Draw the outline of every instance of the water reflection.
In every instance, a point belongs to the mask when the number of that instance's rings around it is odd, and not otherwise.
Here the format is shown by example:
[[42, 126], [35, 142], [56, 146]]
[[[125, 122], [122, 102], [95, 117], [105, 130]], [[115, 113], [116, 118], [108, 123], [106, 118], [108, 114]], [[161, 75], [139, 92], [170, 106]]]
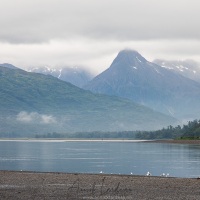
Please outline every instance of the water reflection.
[[160, 144], [157, 143], [127, 142], [69, 142], [53, 141], [49, 142], [41, 141], [36, 142], [26, 141], [28, 142], [20, 141], [0, 141], [0, 170], [14, 170], [37, 171], [78, 172], [85, 173], [98, 173], [102, 170], [104, 173], [127, 174], [131, 173], [138, 175], [145, 175], [149, 171], [154, 175], [158, 176], [163, 173], [178, 177], [196, 177], [200, 176], [200, 145]]

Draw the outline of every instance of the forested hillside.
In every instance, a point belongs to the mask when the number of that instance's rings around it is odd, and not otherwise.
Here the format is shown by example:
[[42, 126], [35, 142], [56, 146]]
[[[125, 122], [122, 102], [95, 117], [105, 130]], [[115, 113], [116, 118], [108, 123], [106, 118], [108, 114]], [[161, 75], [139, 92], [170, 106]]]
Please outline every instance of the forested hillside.
[[183, 139], [200, 139], [200, 120], [195, 120], [193, 121], [189, 121], [187, 125], [183, 125], [182, 127], [179, 125], [175, 127], [171, 126], [169, 126], [160, 130], [154, 131], [141, 131], [137, 133], [136, 133], [135, 137], [138, 139], [178, 139], [176, 138]]

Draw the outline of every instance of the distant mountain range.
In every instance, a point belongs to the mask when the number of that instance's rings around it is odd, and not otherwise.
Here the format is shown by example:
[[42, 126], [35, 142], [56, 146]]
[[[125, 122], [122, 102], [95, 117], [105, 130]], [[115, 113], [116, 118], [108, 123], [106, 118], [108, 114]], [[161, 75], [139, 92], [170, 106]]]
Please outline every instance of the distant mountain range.
[[60, 79], [61, 80], [72, 83], [72, 84], [76, 86], [81, 87], [84, 85], [85, 85], [94, 77], [90, 72], [79, 67], [63, 67], [55, 68], [44, 66], [46, 67], [39, 67], [27, 68], [27, 71], [30, 72], [41, 73], [47, 75], [51, 75]]
[[25, 136], [32, 134], [40, 134], [56, 132], [63, 133], [81, 131], [109, 131], [132, 130], [154, 130], [170, 124], [177, 123], [176, 119], [152, 110], [146, 107], [137, 104], [129, 100], [122, 99], [118, 97], [114, 97], [100, 94], [94, 94], [90, 91], [86, 91], [52, 76], [36, 73], [32, 73], [19, 69], [11, 69], [7, 67], [0, 67], [0, 134], [9, 134], [12, 136], [17, 134]]
[[200, 64], [192, 60], [176, 61], [177, 60], [171, 61], [164, 60], [156, 59], [158, 60], [154, 60], [153, 62], [159, 65], [164, 68], [168, 69], [174, 72], [184, 76], [200, 83]]
[[189, 119], [200, 118], [200, 83], [197, 82], [183, 76], [176, 72], [174, 72], [178, 67], [174, 68], [174, 70], [169, 69], [150, 62], [148, 61], [137, 52], [132, 50], [122, 50], [117, 56], [114, 60], [110, 67], [92, 80], [83, 88], [99, 94], [105, 94], [110, 95], [117, 96], [129, 99], [140, 104], [147, 106], [153, 109], [178, 118], [181, 119]]
[[[17, 134], [23, 134], [21, 133], [33, 134], [53, 132], [102, 131], [141, 130], [153, 130], [161, 128], [165, 126], [178, 124], [176, 118], [180, 120], [184, 120], [200, 118], [200, 85], [199, 81], [200, 73], [199, 67], [197, 63], [190, 61], [171, 61], [155, 60], [154, 63], [149, 62], [136, 51], [130, 50], [122, 50], [117, 56], [109, 68], [97, 76], [92, 79], [93, 76], [88, 72], [79, 68], [59, 68], [55, 69], [46, 67], [40, 68], [28, 68], [29, 72], [20, 69], [8, 63], [0, 64], [0, 133]], [[77, 88], [82, 86], [84, 89]]]

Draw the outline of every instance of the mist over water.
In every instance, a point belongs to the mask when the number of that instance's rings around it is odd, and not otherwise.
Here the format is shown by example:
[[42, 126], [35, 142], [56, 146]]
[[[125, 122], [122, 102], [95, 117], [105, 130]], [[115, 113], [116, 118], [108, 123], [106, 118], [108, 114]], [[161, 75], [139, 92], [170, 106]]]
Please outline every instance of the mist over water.
[[123, 142], [89, 141], [83, 142], [75, 141], [71, 142], [61, 141], [50, 141], [0, 141], [0, 170], [20, 170], [27, 171], [50, 172], [84, 173], [98, 173], [102, 172], [108, 174], [124, 174], [145, 175], [148, 171], [155, 176], [159, 176], [164, 173], [174, 177], [196, 177], [200, 176], [200, 146], [196, 145], [166, 144], [135, 142]]

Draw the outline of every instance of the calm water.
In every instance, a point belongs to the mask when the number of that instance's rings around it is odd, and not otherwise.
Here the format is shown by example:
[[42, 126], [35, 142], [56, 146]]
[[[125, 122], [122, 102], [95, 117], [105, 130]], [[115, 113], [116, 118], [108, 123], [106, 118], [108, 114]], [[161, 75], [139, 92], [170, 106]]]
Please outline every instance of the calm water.
[[98, 173], [101, 171], [108, 174], [114, 173], [115, 174], [130, 174], [131, 172], [136, 175], [145, 175], [148, 171], [152, 173], [152, 175], [158, 176], [163, 173], [168, 173], [172, 176], [179, 177], [200, 177], [200, 145], [161, 144], [155, 143], [129, 142], [106, 142], [102, 141], [98, 142], [81, 142], [51, 141], [0, 141], [0, 170], [12, 170], [35, 171], [45, 172], [49, 171], [54, 172], [69, 172], [92, 173]]

